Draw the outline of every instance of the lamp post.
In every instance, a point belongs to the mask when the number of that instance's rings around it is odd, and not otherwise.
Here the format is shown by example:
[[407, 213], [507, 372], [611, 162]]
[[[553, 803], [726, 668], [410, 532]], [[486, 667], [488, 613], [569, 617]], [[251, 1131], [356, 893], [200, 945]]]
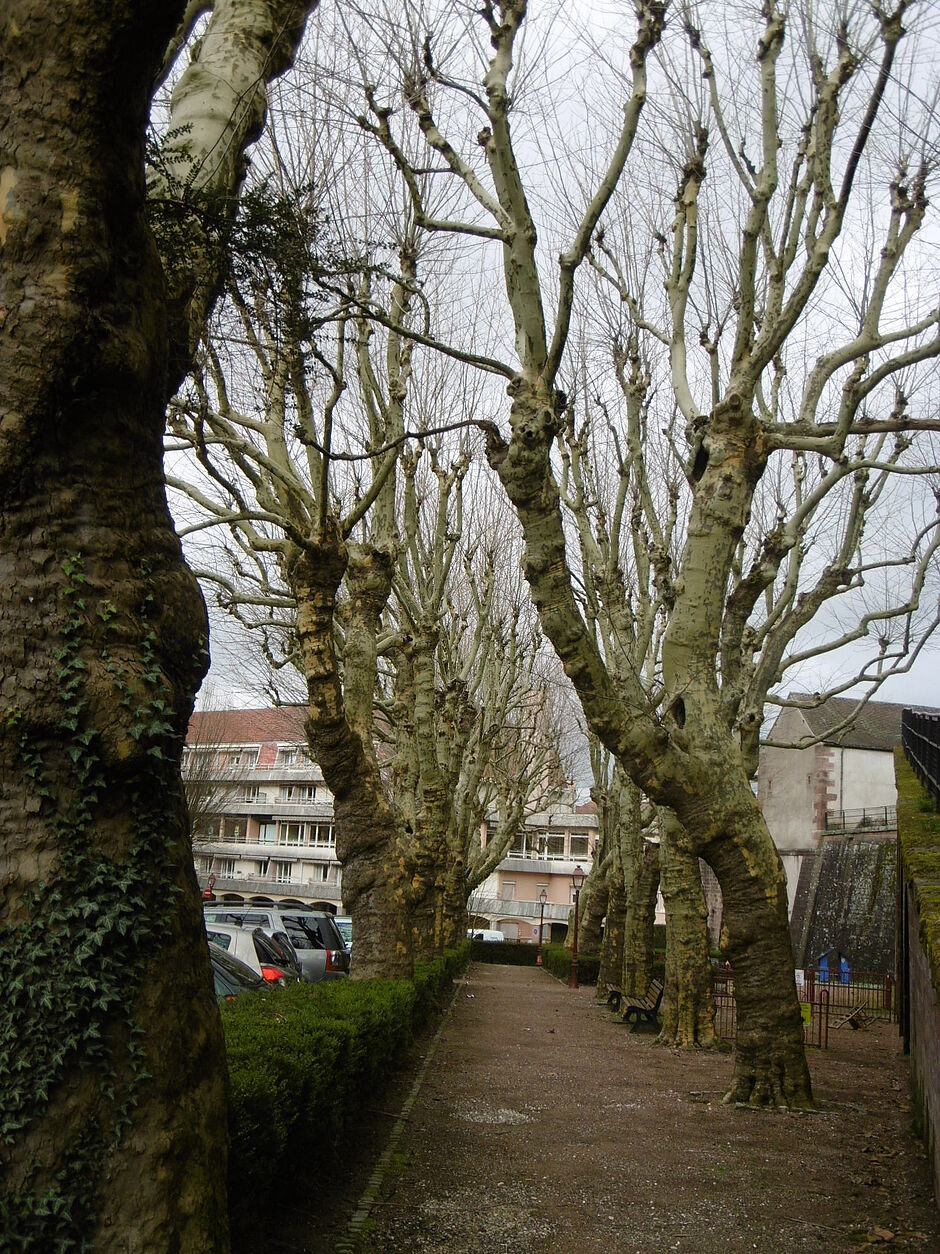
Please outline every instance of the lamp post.
[[585, 878], [585, 874], [581, 866], [577, 864], [570, 880], [574, 891], [574, 927], [571, 970], [569, 981], [569, 989], [575, 989], [579, 988], [578, 981], [577, 965], [578, 959], [578, 919], [579, 897]]
[[547, 899], [547, 893], [544, 887], [539, 891], [540, 914], [539, 933], [537, 959], [536, 966], [542, 966], [543, 921], [544, 915], [544, 910]]

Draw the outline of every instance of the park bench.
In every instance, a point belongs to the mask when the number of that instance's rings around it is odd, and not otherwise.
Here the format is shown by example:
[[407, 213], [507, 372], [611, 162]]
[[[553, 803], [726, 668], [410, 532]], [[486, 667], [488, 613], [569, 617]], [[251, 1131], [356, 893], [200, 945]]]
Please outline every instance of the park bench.
[[655, 1025], [664, 990], [664, 982], [659, 979], [653, 979], [644, 995], [633, 995], [625, 996], [618, 986], [608, 986], [608, 1004], [615, 1013], [620, 1012], [622, 1022], [632, 1022], [632, 1029], [637, 1028], [642, 1021]]

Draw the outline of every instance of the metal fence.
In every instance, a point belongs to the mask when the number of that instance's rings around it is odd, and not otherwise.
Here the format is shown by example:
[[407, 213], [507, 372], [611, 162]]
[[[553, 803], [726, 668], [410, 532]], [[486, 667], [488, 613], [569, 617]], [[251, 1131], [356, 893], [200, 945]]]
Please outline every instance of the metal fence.
[[827, 810], [825, 824], [827, 831], [849, 832], [882, 831], [890, 832], [896, 830], [897, 818], [895, 806], [880, 806], [841, 810]]
[[[842, 972], [811, 968], [797, 973], [796, 985], [804, 1020], [804, 1044], [822, 1049], [828, 1049], [830, 1028], [842, 1027], [855, 1013], [862, 1022], [872, 1019], [890, 1020], [896, 1017], [897, 1008], [896, 987], [893, 976], [885, 973], [860, 971]], [[733, 974], [728, 968], [722, 968], [715, 976], [713, 995], [715, 1007], [715, 1032], [719, 1038], [734, 1040], [736, 1035], [736, 1005]]]
[[890, 1021], [896, 1018], [897, 1009], [896, 984], [893, 974], [855, 969], [845, 972], [834, 969], [807, 968], [803, 973], [797, 972], [797, 987], [800, 1000], [812, 1002], [818, 989], [825, 988], [828, 992], [830, 1008], [836, 1017], [861, 1007], [868, 1017]]
[[[804, 1044], [822, 1049], [828, 1048], [830, 1000], [828, 988], [817, 987], [810, 1002], [802, 1002], [803, 1016]], [[736, 1036], [736, 1001], [732, 984], [728, 983], [723, 990], [716, 989], [714, 993], [715, 1015], [715, 1032], [717, 1037], [733, 1041]]]
[[902, 744], [906, 757], [923, 785], [933, 796], [935, 801], [940, 805], [940, 715], [930, 714], [905, 708], [902, 712]]

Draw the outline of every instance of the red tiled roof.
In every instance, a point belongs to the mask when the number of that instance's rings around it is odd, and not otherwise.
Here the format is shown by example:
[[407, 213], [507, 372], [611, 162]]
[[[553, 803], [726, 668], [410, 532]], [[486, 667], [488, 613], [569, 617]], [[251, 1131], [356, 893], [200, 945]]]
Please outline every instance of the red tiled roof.
[[295, 705], [261, 709], [196, 711], [192, 716], [187, 733], [187, 744], [192, 745], [236, 745], [305, 744], [304, 724], [307, 713], [306, 706]]

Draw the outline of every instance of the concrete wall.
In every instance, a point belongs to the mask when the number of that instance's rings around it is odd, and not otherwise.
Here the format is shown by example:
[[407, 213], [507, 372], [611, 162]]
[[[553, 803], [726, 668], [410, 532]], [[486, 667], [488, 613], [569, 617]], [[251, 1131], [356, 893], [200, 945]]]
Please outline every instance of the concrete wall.
[[925, 1143], [933, 1175], [935, 1198], [940, 1205], [940, 1048], [940, 1008], [929, 964], [921, 942], [921, 921], [913, 895], [909, 888], [906, 895], [908, 907], [907, 930], [909, 955], [910, 1061], [915, 1114]]
[[[799, 750], [765, 747], [761, 749], [758, 779], [758, 799], [776, 848], [781, 852], [804, 852], [814, 847], [813, 833], [815, 829], [815, 803], [819, 780], [820, 768], [817, 758], [817, 746]], [[784, 709], [774, 724], [773, 735], [776, 740], [797, 742], [810, 731], [801, 711]]]
[[836, 798], [832, 808], [844, 809], [872, 808], [895, 805], [897, 797], [893, 754], [881, 751], [854, 749], [836, 749], [834, 765], [837, 773], [833, 783], [833, 788]]

